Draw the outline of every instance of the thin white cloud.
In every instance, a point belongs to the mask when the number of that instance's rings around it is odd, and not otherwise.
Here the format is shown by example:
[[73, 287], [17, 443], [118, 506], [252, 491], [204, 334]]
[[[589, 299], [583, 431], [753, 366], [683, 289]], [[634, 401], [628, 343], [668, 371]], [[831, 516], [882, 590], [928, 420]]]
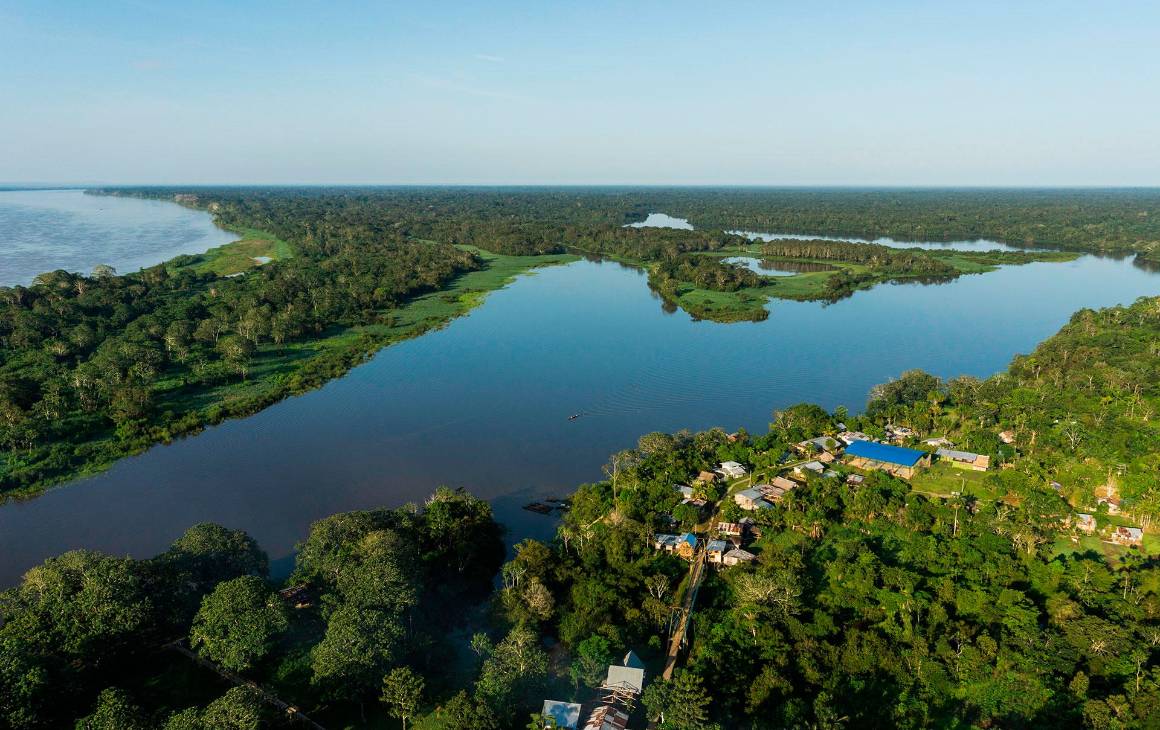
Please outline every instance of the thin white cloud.
[[484, 61], [492, 63], [503, 63], [505, 59], [503, 57], [494, 55], [486, 54], [475, 54], [475, 58], [478, 60]]
[[531, 98], [521, 95], [487, 89], [441, 77], [424, 74], [410, 74], [411, 78], [429, 87], [475, 96], [509, 101], [528, 102]]

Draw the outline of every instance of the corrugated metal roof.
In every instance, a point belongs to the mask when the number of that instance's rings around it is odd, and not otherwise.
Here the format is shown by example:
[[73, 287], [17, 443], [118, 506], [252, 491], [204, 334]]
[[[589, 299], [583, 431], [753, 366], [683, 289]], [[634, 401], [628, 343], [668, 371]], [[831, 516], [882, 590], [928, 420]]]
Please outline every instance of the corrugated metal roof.
[[890, 464], [912, 467], [927, 454], [923, 451], [874, 442], [864, 441], [854, 441], [846, 450], [846, 454]]
[[943, 448], [936, 450], [936, 455], [942, 458], [948, 458], [954, 460], [973, 462], [977, 459], [978, 455], [974, 453]]
[[633, 688], [638, 694], [642, 691], [644, 683], [645, 672], [643, 668], [630, 667], [618, 665], [611, 665], [609, 667], [605, 682], [605, 686], [614, 687], [622, 686]]
[[579, 722], [581, 709], [581, 704], [550, 700], [545, 700], [541, 714], [546, 717], [552, 717], [556, 722], [558, 727], [562, 730], [575, 730]]

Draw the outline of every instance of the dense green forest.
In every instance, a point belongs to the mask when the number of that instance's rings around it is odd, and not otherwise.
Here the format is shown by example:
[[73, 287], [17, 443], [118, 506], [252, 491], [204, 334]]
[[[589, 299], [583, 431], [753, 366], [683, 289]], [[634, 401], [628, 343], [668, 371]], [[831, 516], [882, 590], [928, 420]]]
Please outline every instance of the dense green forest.
[[[245, 534], [210, 525], [195, 526], [165, 554], [141, 561], [76, 551], [47, 561], [0, 598], [0, 727], [54, 726], [82, 717], [78, 727], [257, 728], [285, 722], [273, 701], [285, 701], [327, 726], [383, 725], [393, 718], [419, 730], [502, 730], [525, 727], [545, 697], [590, 703], [608, 665], [632, 649], [647, 662], [647, 683], [631, 727], [656, 719], [660, 730], [875, 727], [1150, 728], [1160, 717], [1160, 548], [1152, 532], [1158, 512], [1156, 407], [1160, 404], [1160, 378], [1154, 365], [1160, 334], [1160, 299], [1145, 298], [1128, 307], [1079, 311], [1061, 331], [993, 378], [943, 380], [916, 370], [875, 388], [862, 415], [802, 404], [774, 413], [768, 433], [653, 433], [609, 459], [606, 481], [579, 486], [551, 543], [523, 540], [503, 566], [501, 532], [485, 502], [442, 488], [424, 506], [337, 515], [315, 524], [299, 551], [287, 594], [274, 595], [264, 555]], [[805, 471], [775, 507], [746, 514], [729, 496], [760, 477], [789, 473], [795, 443], [852, 428], [882, 439], [898, 425], [910, 428], [902, 443], [926, 450], [933, 435], [991, 457], [996, 468], [981, 474], [934, 467], [906, 481], [876, 471], [850, 483], [851, 467], [834, 462], [827, 477]], [[655, 534], [690, 530], [711, 535], [716, 520], [752, 519], [745, 546], [757, 559], [706, 573], [672, 682], [658, 678], [675, 612], [689, 589], [688, 562], [654, 547]], [[696, 487], [694, 494], [720, 506], [712, 517], [683, 504], [675, 487], [728, 459], [744, 464], [755, 477]], [[1076, 531], [1076, 511], [1094, 512], [1100, 529], [1131, 523], [1148, 529], [1142, 548], [1119, 547]], [[1117, 515], [1096, 496], [1119, 494]], [[225, 680], [197, 659], [232, 675]]]
[[[102, 192], [172, 200], [212, 212], [218, 222], [246, 236], [238, 245], [120, 276], [103, 267], [89, 276], [61, 271], [44, 273], [30, 286], [0, 287], [0, 495], [33, 494], [48, 485], [105, 467], [120, 458], [228, 418], [248, 414], [336, 377], [386, 344], [436, 328], [479, 303], [484, 295], [531, 267], [571, 260], [575, 254], [608, 257], [646, 269], [666, 308], [681, 307], [694, 316], [723, 322], [764, 319], [769, 298], [833, 301], [878, 283], [904, 278], [939, 281], [1012, 263], [1059, 259], [1061, 254], [928, 252], [817, 242], [773, 242], [765, 255], [793, 255], [798, 261], [834, 260], [835, 270], [774, 279], [717, 260], [727, 253], [760, 253], [760, 247], [723, 229], [733, 227], [937, 237], [980, 235], [1087, 250], [1151, 252], [1156, 239], [1156, 193], [1145, 191], [809, 191], [772, 189], [525, 188], [125, 188]], [[625, 227], [655, 209], [689, 216], [702, 230]], [[255, 251], [276, 260], [254, 266]]]
[[[232, 415], [250, 413], [284, 395], [314, 386], [342, 372], [376, 346], [353, 337], [348, 348], [315, 354], [295, 346], [361, 324], [379, 322], [417, 295], [440, 289], [459, 274], [481, 268], [481, 260], [474, 254], [446, 244], [422, 243], [384, 234], [373, 239], [293, 238], [295, 256], [257, 269], [244, 276], [225, 278], [189, 267], [160, 265], [122, 277], [103, 270], [88, 276], [59, 271], [42, 274], [31, 287], [0, 288], [0, 450], [0, 492], [36, 486]], [[214, 387], [245, 381], [278, 354], [297, 356], [317, 354], [293, 368], [265, 391], [205, 404], [198, 400]]]
[[[286, 713], [270, 700], [290, 701], [316, 721], [340, 727], [387, 713], [379, 701], [387, 674], [413, 688], [416, 678], [427, 677], [422, 697], [454, 696], [456, 676], [450, 668], [469, 654], [454, 638], [471, 621], [473, 608], [488, 596], [504, 553], [500, 530], [487, 504], [460, 492], [440, 489], [423, 506], [340, 514], [317, 522], [299, 548], [295, 570], [281, 596], [267, 579], [268, 558], [246, 534], [211, 524], [194, 525], [165, 552], [147, 561], [114, 557], [87, 551], [68, 552], [29, 571], [20, 585], [0, 595], [0, 728], [76, 727], [88, 730], [127, 730], [147, 728], [225, 730], [289, 725]], [[505, 677], [497, 676], [491, 691], [499, 703]], [[452, 721], [431, 727], [457, 728]], [[503, 642], [493, 653], [503, 657]]]
[[687, 219], [699, 228], [764, 232], [855, 236], [868, 238], [889, 237], [899, 240], [959, 240], [989, 238], [1017, 245], [1032, 245], [1095, 252], [1142, 253], [1153, 259], [1160, 255], [1160, 191], [1153, 189], [816, 189], [731, 188], [642, 191], [634, 204], [635, 221], [658, 209]]

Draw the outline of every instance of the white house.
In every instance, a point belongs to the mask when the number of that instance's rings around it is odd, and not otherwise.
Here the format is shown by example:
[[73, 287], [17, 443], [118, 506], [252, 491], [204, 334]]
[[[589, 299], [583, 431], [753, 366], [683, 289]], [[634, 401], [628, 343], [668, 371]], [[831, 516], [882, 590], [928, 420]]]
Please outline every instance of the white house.
[[740, 548], [736, 548], [724, 554], [722, 561], [723, 565], [728, 566], [733, 566], [745, 562], [749, 562], [756, 559], [756, 555]]
[[734, 461], [727, 461], [722, 463], [716, 471], [726, 478], [733, 479], [744, 477], [747, 473], [745, 467], [739, 463]]
[[765, 501], [762, 492], [756, 488], [750, 488], [734, 494], [734, 500], [737, 505], [743, 509], [749, 511], [766, 508], [770, 507], [769, 503]]

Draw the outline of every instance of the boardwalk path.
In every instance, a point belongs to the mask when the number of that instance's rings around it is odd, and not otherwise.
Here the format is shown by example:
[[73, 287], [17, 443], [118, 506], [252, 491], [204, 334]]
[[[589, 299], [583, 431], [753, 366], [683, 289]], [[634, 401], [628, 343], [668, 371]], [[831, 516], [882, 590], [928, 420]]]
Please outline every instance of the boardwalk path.
[[697, 593], [705, 572], [706, 553], [703, 545], [698, 551], [691, 565], [689, 586], [680, 610], [680, 616], [678, 625], [672, 636], [668, 653], [666, 657], [662, 678], [666, 681], [670, 680], [677, 663], [679, 653], [684, 643], [690, 619], [692, 615]]
[[291, 721], [305, 725], [316, 730], [326, 730], [295, 707], [277, 697], [256, 683], [231, 672], [204, 658], [192, 651], [184, 645], [181, 639], [168, 643], [163, 647], [180, 653], [202, 666], [216, 673], [224, 679], [238, 686], [247, 686], [256, 691], [265, 702], [281, 710]]

